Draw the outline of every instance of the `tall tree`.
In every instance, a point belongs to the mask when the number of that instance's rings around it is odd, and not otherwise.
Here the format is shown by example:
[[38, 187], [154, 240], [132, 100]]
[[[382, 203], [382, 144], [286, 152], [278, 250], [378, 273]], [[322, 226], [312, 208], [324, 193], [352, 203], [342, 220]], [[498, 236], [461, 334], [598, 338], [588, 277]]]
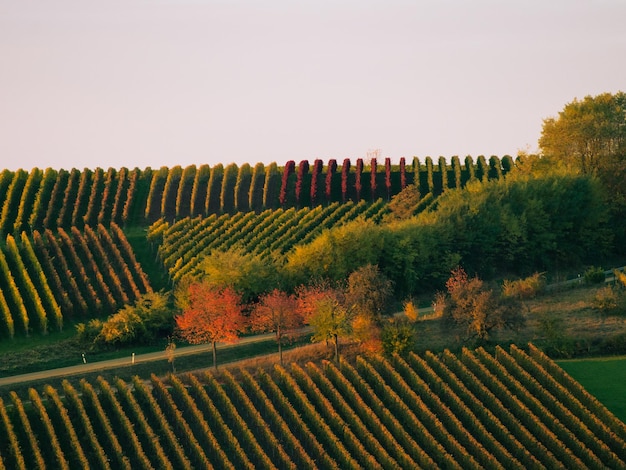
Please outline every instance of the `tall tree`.
[[598, 176], [610, 195], [611, 201], [611, 215], [616, 248], [624, 253], [626, 243], [626, 94], [621, 91], [615, 94], [605, 93], [593, 97], [588, 95], [581, 101], [576, 99], [566, 105], [556, 118], [545, 119], [539, 144], [542, 150], [543, 158], [556, 165], [561, 165], [584, 174], [593, 174]]
[[604, 93], [593, 97], [588, 95], [581, 101], [575, 99], [566, 105], [556, 118], [552, 117], [544, 120], [539, 144], [545, 157], [585, 173], [592, 173], [605, 166], [626, 158], [626, 93], [619, 92], [614, 95], [610, 93]]
[[335, 361], [339, 362], [339, 338], [350, 335], [352, 331], [352, 311], [346, 305], [344, 292], [340, 289], [332, 286], [327, 282], [323, 281], [306, 286], [302, 286], [296, 289], [298, 306], [299, 310], [314, 331], [312, 338], [313, 342], [331, 341], [334, 348]]
[[217, 370], [216, 348], [217, 342], [236, 342], [245, 323], [240, 296], [231, 288], [218, 289], [202, 282], [197, 282], [189, 285], [187, 304], [181, 315], [175, 317], [178, 334], [182, 338], [192, 344], [201, 344], [212, 343], [213, 365]]
[[352, 331], [352, 313], [350, 309], [346, 307], [339, 297], [333, 293], [330, 292], [315, 303], [315, 311], [308, 321], [314, 331], [311, 341], [331, 341], [334, 348], [335, 361], [339, 363], [339, 338], [350, 335]]
[[360, 315], [373, 317], [377, 319], [381, 317], [393, 292], [393, 283], [381, 273], [377, 265], [367, 264], [358, 268], [349, 275], [346, 294], [347, 302], [356, 313]]
[[304, 321], [302, 313], [298, 308], [298, 304], [295, 297], [284, 292], [274, 289], [273, 291], [262, 296], [253, 311], [251, 319], [252, 327], [258, 331], [269, 331], [274, 332], [278, 347], [279, 355], [281, 365], [283, 362], [282, 345], [284, 336], [291, 330], [293, 330], [303, 325]]

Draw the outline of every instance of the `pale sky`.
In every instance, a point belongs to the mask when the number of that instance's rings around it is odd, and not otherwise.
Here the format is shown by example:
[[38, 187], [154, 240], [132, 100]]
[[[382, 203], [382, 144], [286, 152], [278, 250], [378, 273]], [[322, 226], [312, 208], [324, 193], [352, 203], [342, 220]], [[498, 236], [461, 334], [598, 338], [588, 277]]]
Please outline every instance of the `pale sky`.
[[543, 118], [554, 116], [572, 99], [607, 92], [626, 91], [626, 0], [265, 0], [0, 0], [0, 168], [138, 168], [196, 164], [276, 162], [282, 166], [287, 160], [365, 158], [369, 149], [381, 149], [381, 156], [396, 162], [402, 157], [517, 155], [518, 149], [536, 150]]

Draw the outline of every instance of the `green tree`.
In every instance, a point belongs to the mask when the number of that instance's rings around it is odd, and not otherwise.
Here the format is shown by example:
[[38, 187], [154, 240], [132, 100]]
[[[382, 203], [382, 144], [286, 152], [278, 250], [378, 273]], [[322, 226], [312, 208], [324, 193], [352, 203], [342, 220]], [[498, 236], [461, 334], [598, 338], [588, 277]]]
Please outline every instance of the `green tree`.
[[334, 347], [336, 360], [339, 361], [339, 337], [353, 335], [353, 317], [351, 309], [346, 307], [344, 292], [342, 288], [332, 284], [325, 279], [308, 285], [302, 285], [296, 288], [297, 311], [302, 315], [304, 322], [309, 324], [315, 330], [311, 340], [315, 342], [326, 341], [332, 341]]
[[595, 96], [587, 96], [582, 100], [575, 100], [567, 104], [557, 117], [545, 119], [539, 143], [545, 159], [556, 165], [561, 165], [584, 174], [594, 174], [600, 178], [610, 197], [610, 208], [613, 230], [615, 234], [615, 246], [622, 254], [626, 249], [626, 165], [626, 94], [620, 91], [614, 94], [606, 93]]
[[416, 332], [415, 325], [407, 318], [394, 318], [384, 324], [381, 333], [381, 340], [383, 352], [390, 355], [394, 354], [398, 354], [402, 355], [411, 349], [415, 342], [416, 336]]
[[331, 341], [334, 348], [335, 361], [339, 363], [339, 338], [350, 335], [352, 331], [352, 311], [344, 305], [339, 296], [334, 292], [329, 292], [316, 302], [313, 314], [309, 319], [309, 323], [314, 331], [312, 338], [313, 342], [327, 341]]
[[610, 93], [604, 93], [593, 97], [588, 95], [582, 100], [575, 99], [566, 105], [556, 118], [552, 117], [544, 120], [539, 144], [545, 157], [555, 162], [560, 163], [584, 173], [592, 173], [604, 168], [613, 166], [618, 161], [622, 162], [626, 157], [626, 93], [619, 92], [614, 95]]
[[226, 251], [214, 251], [204, 258], [198, 267], [204, 282], [213, 287], [218, 288], [231, 287], [240, 295], [245, 303], [250, 302], [263, 293], [272, 289], [276, 284], [277, 267], [269, 260], [237, 248], [233, 248]]
[[377, 263], [384, 242], [380, 236], [380, 227], [370, 220], [357, 219], [344, 225], [327, 230], [309, 244], [296, 246], [290, 253], [285, 268], [286, 275], [289, 276], [293, 285], [307, 283], [311, 280], [329, 279], [333, 281], [345, 280], [351, 272], [364, 265]]

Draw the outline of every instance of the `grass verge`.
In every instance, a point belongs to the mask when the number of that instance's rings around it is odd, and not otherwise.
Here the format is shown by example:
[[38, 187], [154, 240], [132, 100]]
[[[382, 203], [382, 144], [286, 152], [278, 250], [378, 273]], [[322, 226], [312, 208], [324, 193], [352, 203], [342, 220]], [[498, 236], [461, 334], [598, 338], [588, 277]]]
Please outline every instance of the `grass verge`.
[[626, 355], [617, 357], [608, 357], [557, 361], [557, 364], [561, 367], [584, 387], [587, 391], [593, 395], [621, 420], [626, 423]]

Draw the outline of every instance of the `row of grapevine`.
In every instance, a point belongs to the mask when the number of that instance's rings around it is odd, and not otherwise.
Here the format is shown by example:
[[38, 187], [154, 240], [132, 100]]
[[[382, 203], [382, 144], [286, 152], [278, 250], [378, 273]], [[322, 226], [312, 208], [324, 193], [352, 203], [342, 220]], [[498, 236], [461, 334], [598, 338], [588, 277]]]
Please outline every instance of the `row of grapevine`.
[[149, 283], [120, 229], [112, 234], [100, 223], [95, 230], [86, 225], [83, 233], [73, 226], [69, 235], [63, 228], [59, 228], [56, 235], [50, 230], [46, 230], [43, 236], [36, 229], [30, 238], [24, 231], [17, 240], [12, 234], [8, 234], [4, 244], [0, 245], [0, 336], [9, 338], [17, 335], [28, 335], [32, 332], [46, 333], [49, 329], [60, 330], [63, 326], [64, 319], [113, 313], [122, 306], [133, 302], [142, 294], [150, 291]]
[[[465, 451], [472, 456], [474, 460], [468, 459], [468, 462], [462, 462], [466, 468], [476, 467], [487, 468], [504, 468], [502, 464], [495, 459], [493, 454], [489, 451], [475, 438], [471, 432], [439, 397], [438, 395], [432, 392], [426, 383], [416, 373], [410, 373], [406, 376], [401, 375], [399, 371], [387, 361], [379, 360], [372, 358], [373, 364], [379, 372], [380, 376], [395, 389], [405, 402], [412, 404], [414, 412], [424, 415], [425, 419], [432, 424], [436, 431], [454, 436], [455, 440], [450, 440], [450, 446], [457, 450]], [[510, 468], [515, 466], [515, 461], [508, 460]]]
[[[612, 440], [610, 435], [600, 422], [591, 422], [594, 431], [580, 418], [573, 413], [569, 408], [564, 406], [553, 394], [542, 386], [536, 378], [527, 371], [510, 355], [500, 347], [496, 348], [496, 360], [502, 366], [494, 366], [498, 370], [509, 374], [515, 379], [512, 383], [527, 389], [537, 401], [544, 405], [546, 416], [552, 415], [555, 419], [567, 425], [571, 432], [565, 435], [564, 440], [576, 440], [582, 442], [588, 449], [581, 457], [591, 460], [595, 466], [602, 466], [599, 458], [595, 458], [594, 454], [600, 457], [603, 461], [612, 462], [611, 467], [620, 463], [617, 454], [623, 455], [626, 450], [623, 446], [615, 448], [615, 452], [609, 448], [609, 443], [620, 445]], [[603, 439], [608, 439], [607, 443], [595, 437], [595, 432], [599, 432]], [[495, 365], [494, 360], [490, 360], [490, 364]], [[519, 355], [521, 351], [517, 350]]]
[[[422, 388], [426, 384], [432, 390], [425, 393], [435, 395], [463, 422], [472, 435], [487, 446], [487, 450], [500, 462], [507, 463], [509, 468], [539, 468], [540, 464], [527, 449], [523, 447], [489, 409], [483, 409], [481, 404], [475, 396], [455, 378], [449, 370], [443, 368], [439, 370], [442, 377], [429, 365], [425, 359], [411, 353], [407, 361], [399, 357], [394, 357], [394, 365], [401, 375]], [[453, 381], [457, 386], [456, 388], [447, 381]], [[492, 438], [498, 436], [499, 440]]]
[[[625, 442], [617, 428], [605, 429], [614, 417], [579, 390], [553, 362], [533, 351], [526, 353], [513, 345], [508, 352], [500, 348], [494, 356], [481, 349], [454, 354], [448, 352], [388, 358], [373, 355], [350, 362], [280, 366], [252, 372], [246, 369], [188, 374], [160, 379], [153, 375], [148, 384], [136, 377], [129, 384], [117, 378], [113, 385], [100, 377], [92, 383], [82, 379], [78, 391], [65, 380], [60, 391], [46, 385], [42, 394], [31, 388], [23, 399], [12, 391], [9, 404], [0, 399], [0, 455], [5, 468], [262, 468], [266, 469], [363, 468], [469, 468], [486, 469], [533, 468], [626, 468]], [[597, 417], [608, 417], [607, 424]]]
[[373, 204], [348, 202], [344, 204], [334, 203], [324, 207], [268, 210], [257, 214], [253, 212], [244, 213], [238, 212], [233, 215], [212, 216], [205, 218], [185, 218], [170, 225], [162, 220], [157, 221], [148, 229], [148, 240], [159, 242], [158, 255], [173, 280], [178, 280], [186, 273], [192, 272], [202, 258], [213, 251], [239, 247], [246, 251], [263, 256], [269, 256], [273, 253], [286, 253], [297, 244], [303, 244], [312, 240], [327, 228], [348, 222], [360, 216], [367, 218], [379, 218], [385, 209], [385, 204], [382, 199]]
[[0, 234], [37, 230], [103, 225], [113, 222], [121, 225], [151, 223], [160, 218], [172, 221], [180, 218], [249, 211], [260, 212], [265, 209], [313, 207], [334, 202], [388, 200], [409, 184], [417, 185], [421, 193], [438, 195], [448, 189], [462, 187], [471, 177], [483, 180], [499, 178], [513, 167], [513, 159], [508, 156], [501, 158], [493, 156], [488, 161], [481, 155], [475, 162], [468, 156], [462, 166], [458, 157], [453, 157], [449, 164], [442, 156], [436, 165], [431, 157], [426, 157], [423, 164], [416, 158], [408, 165], [403, 157], [398, 165], [392, 165], [388, 157], [382, 167], [375, 158], [368, 162], [358, 159], [354, 166], [345, 158], [340, 171], [336, 161], [332, 158], [324, 168], [322, 160], [315, 160], [312, 166], [304, 159], [296, 169], [295, 161], [289, 161], [281, 169], [274, 163], [266, 166], [260, 163], [251, 168], [249, 164], [224, 166], [220, 164], [211, 167], [207, 165], [151, 169], [101, 169], [39, 169], [10, 171], [4, 170], [0, 176]]
[[99, 167], [94, 171], [87, 169], [81, 171], [75, 168], [68, 172], [62, 169], [57, 171], [49, 168], [44, 171], [34, 167], [29, 174], [23, 170], [3, 173], [3, 182], [6, 186], [6, 190], [0, 193], [0, 233], [5, 235], [11, 233], [18, 234], [24, 231], [51, 229], [62, 227], [67, 229], [74, 225], [81, 228], [85, 225], [96, 226], [99, 222], [107, 226], [111, 222], [126, 223], [131, 212], [130, 206], [136, 198], [135, 193], [138, 189], [137, 180], [151, 176], [151, 172], [137, 169], [130, 171], [123, 167], [119, 172], [110, 167], [106, 172]]

